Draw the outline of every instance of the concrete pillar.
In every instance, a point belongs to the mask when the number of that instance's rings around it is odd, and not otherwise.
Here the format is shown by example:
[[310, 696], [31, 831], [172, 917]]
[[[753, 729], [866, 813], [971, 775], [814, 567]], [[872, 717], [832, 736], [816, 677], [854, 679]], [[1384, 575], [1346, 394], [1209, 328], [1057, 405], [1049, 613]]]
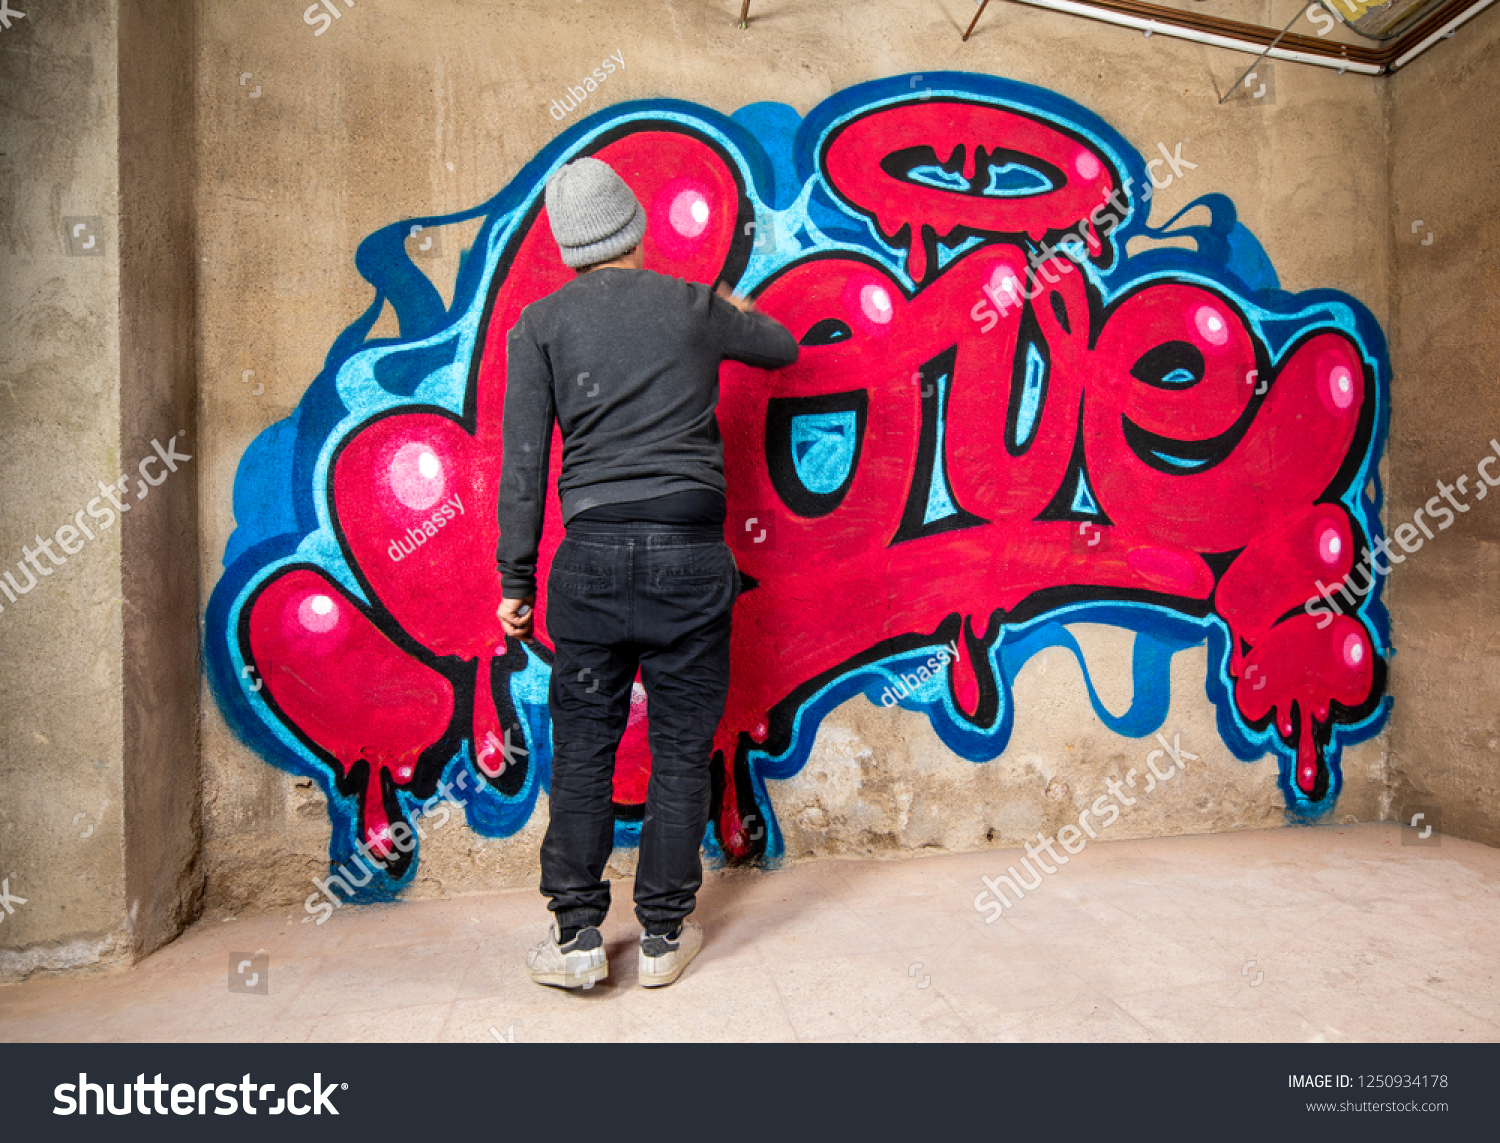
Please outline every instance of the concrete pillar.
[[192, 143], [195, 8], [158, 0], [89, 0], [71, 5], [34, 5], [0, 31], [0, 89], [8, 92], [0, 132], [0, 294], [0, 581], [8, 570], [24, 592], [0, 593], [0, 876], [10, 886], [0, 910], [0, 978], [133, 959], [169, 941], [194, 914], [201, 896], [198, 851], [197, 495]]
[[[1388, 532], [1426, 521], [1431, 540], [1414, 530], [1407, 538], [1424, 544], [1392, 572], [1389, 599], [1398, 654], [1392, 659], [1391, 816], [1408, 821], [1414, 809], [1439, 810], [1441, 832], [1500, 845], [1500, 488], [1487, 488], [1480, 500], [1478, 465], [1500, 437], [1500, 268], [1494, 253], [1500, 246], [1500, 140], [1492, 127], [1500, 107], [1500, 15], [1491, 10], [1474, 19], [1451, 40], [1440, 43], [1388, 81], [1394, 296], [1390, 329], [1393, 373]], [[1469, 510], [1458, 512], [1439, 498], [1435, 518], [1414, 519], [1439, 494], [1438, 480]], [[1487, 471], [1500, 476], [1499, 459]]]

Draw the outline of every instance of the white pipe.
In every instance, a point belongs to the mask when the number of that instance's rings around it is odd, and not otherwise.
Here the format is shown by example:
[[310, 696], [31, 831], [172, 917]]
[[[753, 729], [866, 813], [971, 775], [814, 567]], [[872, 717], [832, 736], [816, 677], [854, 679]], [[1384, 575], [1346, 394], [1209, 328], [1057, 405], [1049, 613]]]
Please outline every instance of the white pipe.
[[1450, 22], [1394, 61], [1391, 66], [1392, 71], [1400, 68], [1493, 3], [1495, 0], [1480, 0], [1480, 2], [1456, 17]]
[[[1271, 58], [1370, 75], [1380, 75], [1382, 70], [1378, 65], [1352, 61], [1344, 58], [1315, 55], [1277, 46], [1267, 53], [1264, 45], [1213, 33], [1167, 24], [1067, 0], [1018, 0], [1022, 3], [1067, 14], [1093, 19], [1144, 32], [1149, 31], [1202, 44], [1258, 55], [1265, 54]], [[1455, 24], [1494, 0], [1482, 0], [1481, 4], [1474, 8]]]

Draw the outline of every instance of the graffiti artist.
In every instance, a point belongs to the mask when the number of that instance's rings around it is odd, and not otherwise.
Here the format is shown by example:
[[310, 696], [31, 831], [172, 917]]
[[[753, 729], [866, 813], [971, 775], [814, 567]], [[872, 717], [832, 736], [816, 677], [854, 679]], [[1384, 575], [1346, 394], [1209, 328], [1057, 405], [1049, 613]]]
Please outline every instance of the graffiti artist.
[[566, 988], [587, 988], [608, 976], [601, 925], [609, 910], [611, 885], [601, 877], [613, 846], [612, 779], [638, 668], [648, 698], [652, 769], [641, 834], [634, 898], [640, 923], [639, 980], [649, 988], [673, 983], [702, 946], [702, 931], [689, 920], [702, 879], [700, 848], [710, 813], [712, 743], [728, 697], [732, 609], [740, 592], [739, 571], [723, 536], [726, 486], [718, 421], [719, 365], [726, 358], [764, 369], [789, 365], [800, 352], [790, 332], [743, 298], [644, 269], [645, 211], [633, 191], [607, 163], [587, 156], [562, 167], [545, 188], [545, 209], [563, 261], [578, 274], [558, 290], [526, 307], [508, 335], [497, 558], [504, 594], [497, 614], [508, 637], [531, 637], [537, 571], [554, 418], [564, 442], [558, 486], [566, 534], [553, 559], [546, 594], [547, 631], [556, 649], [549, 690], [554, 746], [549, 825], [541, 849], [541, 888], [555, 916], [549, 936], [528, 954], [527, 965], [534, 982]]

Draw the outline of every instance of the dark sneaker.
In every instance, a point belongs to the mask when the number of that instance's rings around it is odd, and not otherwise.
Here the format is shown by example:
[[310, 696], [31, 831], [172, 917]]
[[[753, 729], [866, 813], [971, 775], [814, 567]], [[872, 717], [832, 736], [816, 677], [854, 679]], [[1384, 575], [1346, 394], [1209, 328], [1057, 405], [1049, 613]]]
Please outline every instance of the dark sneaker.
[[559, 930], [554, 922], [546, 939], [534, 947], [527, 955], [527, 968], [534, 983], [570, 989], [588, 989], [608, 976], [608, 967], [602, 935], [597, 927], [587, 927], [580, 930], [572, 940], [564, 944], [559, 943]]
[[641, 935], [638, 974], [642, 987], [660, 987], [674, 983], [700, 950], [703, 942], [702, 929], [691, 920], [685, 920], [676, 937]]

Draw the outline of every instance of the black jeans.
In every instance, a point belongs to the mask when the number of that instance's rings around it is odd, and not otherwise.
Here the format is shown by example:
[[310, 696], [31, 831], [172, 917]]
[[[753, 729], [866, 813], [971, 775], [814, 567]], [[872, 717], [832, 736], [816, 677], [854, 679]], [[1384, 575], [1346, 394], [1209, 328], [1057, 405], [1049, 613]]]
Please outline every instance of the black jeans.
[[601, 876], [613, 846], [612, 784], [616, 751], [626, 725], [633, 682], [639, 665], [646, 694], [652, 762], [634, 891], [637, 918], [650, 933], [668, 932], [693, 911], [702, 878], [700, 847], [710, 811], [713, 738], [727, 701], [732, 610], [739, 591], [739, 574], [720, 527], [642, 523], [595, 524], [571, 526], [555, 556], [548, 581], [547, 626], [555, 651], [549, 696], [554, 745], [549, 824], [541, 850], [541, 888], [560, 927], [600, 925], [609, 910], [610, 886]]

